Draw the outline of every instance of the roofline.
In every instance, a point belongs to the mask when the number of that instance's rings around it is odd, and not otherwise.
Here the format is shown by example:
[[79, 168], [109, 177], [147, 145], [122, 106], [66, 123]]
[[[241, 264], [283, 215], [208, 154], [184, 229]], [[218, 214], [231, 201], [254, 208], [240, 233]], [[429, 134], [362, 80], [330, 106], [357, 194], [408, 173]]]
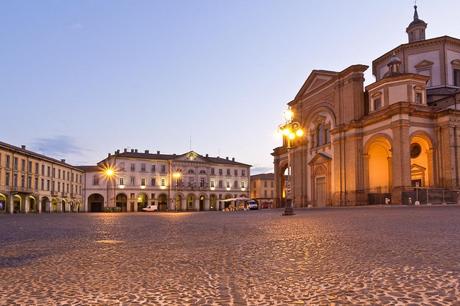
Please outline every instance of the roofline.
[[72, 165], [51, 157], [38, 153], [19, 147], [0, 141], [0, 147], [4, 148], [11, 151], [16, 151], [21, 153], [27, 155], [40, 159], [44, 160], [63, 166], [74, 169], [74, 170], [81, 171], [78, 167]]
[[382, 60], [387, 57], [392, 55], [395, 51], [408, 47], [412, 47], [425, 43], [432, 43], [437, 41], [437, 40], [441, 41], [444, 40], [449, 41], [449, 40], [460, 44], [460, 39], [456, 38], [446, 35], [442, 36], [441, 36], [433, 38], [422, 40], [401, 44], [398, 46], [394, 48], [377, 58], [372, 61], [372, 73], [375, 77], [376, 76], [375, 67], [375, 63]]
[[430, 77], [418, 74], [408, 73], [404, 73], [398, 75], [385, 77], [380, 80], [370, 84], [365, 87], [365, 90], [368, 91], [373, 89], [378, 86], [391, 81], [396, 81], [408, 79], [417, 79], [421, 81], [425, 81], [425, 84], [429, 79]]
[[[145, 159], [163, 161], [174, 161], [190, 152], [190, 151], [185, 153], [177, 155], [178, 154], [160, 154], [140, 152], [123, 152], [112, 154], [97, 163], [97, 165], [107, 162], [108, 159], [115, 158], [139, 159]], [[199, 157], [205, 160], [203, 163], [208, 163], [220, 165], [237, 165], [241, 166], [252, 167], [252, 165], [230, 160], [231, 159], [225, 159], [220, 157], [204, 156], [198, 154]], [[123, 154], [137, 154], [141, 156], [123, 156]], [[206, 159], [219, 159], [223, 161], [221, 162], [210, 160]], [[156, 157], [162, 157], [160, 158], [154, 158]]]

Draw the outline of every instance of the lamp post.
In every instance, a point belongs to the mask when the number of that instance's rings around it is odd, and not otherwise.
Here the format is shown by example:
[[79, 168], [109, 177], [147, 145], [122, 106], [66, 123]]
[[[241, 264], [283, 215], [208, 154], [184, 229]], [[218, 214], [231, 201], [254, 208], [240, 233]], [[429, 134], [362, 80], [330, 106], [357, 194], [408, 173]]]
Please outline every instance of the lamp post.
[[180, 180], [182, 175], [180, 171], [179, 173], [178, 171], [173, 173], [173, 177], [175, 180], [175, 185], [174, 192], [175, 190], [174, 197], [175, 209], [176, 213], [178, 211], [177, 202], [177, 197], [176, 193], [178, 188], [179, 180]]
[[285, 210], [282, 216], [294, 215], [292, 198], [290, 198], [292, 191], [290, 179], [291, 177], [291, 156], [292, 141], [296, 139], [304, 136], [304, 131], [301, 127], [300, 123], [294, 121], [294, 113], [290, 108], [284, 112], [284, 116], [285, 122], [279, 126], [279, 130], [285, 138], [286, 142], [288, 162], [287, 169], [288, 169], [288, 173], [286, 181], [286, 203]]
[[103, 175], [105, 176], [106, 180], [106, 188], [107, 204], [107, 208], [109, 205], [109, 180], [112, 184], [112, 178], [114, 178], [115, 174], [115, 169], [110, 166], [108, 166], [103, 169]]

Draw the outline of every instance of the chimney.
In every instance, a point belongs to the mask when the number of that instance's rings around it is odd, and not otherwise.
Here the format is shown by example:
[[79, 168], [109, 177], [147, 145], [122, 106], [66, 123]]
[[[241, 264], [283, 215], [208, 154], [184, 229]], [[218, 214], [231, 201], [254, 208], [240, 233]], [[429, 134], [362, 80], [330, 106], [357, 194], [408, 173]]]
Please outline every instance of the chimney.
[[61, 162], [64, 163], [67, 161], [65, 159], [61, 159]]
[[128, 152], [127, 151], [127, 148], [124, 148], [124, 153]]
[[235, 158], [233, 156], [232, 159], [233, 163], [235, 160]]
[[25, 145], [21, 145], [21, 149], [25, 150], [26, 148], [26, 146]]
[[157, 151], [158, 156], [160, 153], [160, 151]]
[[229, 160], [228, 156], [227, 158], [226, 156], [226, 160]]
[[111, 153], [108, 153], [108, 157], [111, 157]]
[[149, 150], [145, 150], [145, 154], [149, 154]]
[[207, 154], [204, 156], [209, 157], [209, 155]]
[[131, 149], [131, 153], [134, 153], [134, 149]]
[[119, 148], [118, 150], [115, 151], [115, 154], [119, 154], [120, 152]]
[[137, 153], [138, 153], [138, 149], [135, 149], [134, 152]]

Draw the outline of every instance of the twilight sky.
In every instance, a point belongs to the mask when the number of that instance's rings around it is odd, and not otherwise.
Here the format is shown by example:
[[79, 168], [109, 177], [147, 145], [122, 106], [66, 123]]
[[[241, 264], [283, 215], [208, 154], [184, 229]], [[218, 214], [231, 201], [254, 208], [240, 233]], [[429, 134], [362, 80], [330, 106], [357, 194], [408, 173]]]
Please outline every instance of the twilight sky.
[[[272, 165], [271, 151], [281, 142], [274, 135], [286, 103], [294, 97], [312, 69], [341, 70], [353, 64], [371, 64], [372, 60], [407, 40], [405, 29], [413, 17], [413, 1], [390, 0], [380, 1], [357, 0], [349, 1], [277, 0], [199, 0], [65, 1], [59, 0], [21, 1], [0, 1], [0, 101], [2, 117], [0, 140], [19, 146], [23, 143], [30, 148], [77, 165], [95, 163], [116, 149], [131, 148], [180, 154], [188, 151], [190, 136], [193, 148], [197, 153], [232, 157], [254, 166], [253, 172], [271, 171]], [[460, 0], [419, 1], [419, 16], [428, 23], [427, 38], [445, 35], [460, 37], [459, 11]], [[369, 68], [365, 83], [373, 82]]]

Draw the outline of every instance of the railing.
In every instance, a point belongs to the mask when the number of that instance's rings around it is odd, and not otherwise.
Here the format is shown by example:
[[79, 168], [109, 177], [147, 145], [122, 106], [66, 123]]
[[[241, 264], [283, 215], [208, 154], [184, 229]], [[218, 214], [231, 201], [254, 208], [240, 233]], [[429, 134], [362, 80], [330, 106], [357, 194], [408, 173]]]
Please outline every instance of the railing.
[[33, 192], [33, 188], [29, 187], [11, 186], [4, 186], [6, 191], [15, 192], [31, 193]]
[[457, 204], [459, 199], [460, 190], [452, 190], [440, 188], [431, 188], [415, 187], [413, 191], [409, 191], [403, 192], [403, 203], [410, 205], [419, 205], [423, 204], [427, 205], [436, 204]]
[[66, 192], [62, 192], [61, 195], [64, 199], [65, 198], [67, 197], [67, 193]]

